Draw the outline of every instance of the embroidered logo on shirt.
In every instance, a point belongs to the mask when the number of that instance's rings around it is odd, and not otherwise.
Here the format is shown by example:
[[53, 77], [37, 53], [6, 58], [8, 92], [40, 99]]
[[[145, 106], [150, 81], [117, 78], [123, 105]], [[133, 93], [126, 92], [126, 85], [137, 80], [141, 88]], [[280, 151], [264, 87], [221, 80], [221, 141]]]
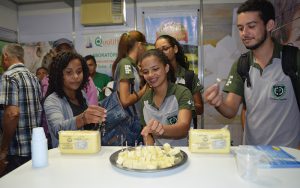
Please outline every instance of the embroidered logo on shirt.
[[284, 97], [286, 93], [286, 86], [282, 84], [276, 84], [272, 86], [272, 95], [273, 99], [280, 100], [285, 100], [285, 97]]
[[187, 103], [189, 105], [193, 105], [194, 102], [192, 100], [188, 100]]
[[167, 116], [167, 120], [169, 124], [175, 124], [177, 121], [177, 115], [174, 116], [168, 117]]
[[177, 79], [175, 83], [177, 84], [181, 84], [185, 85], [185, 80], [183, 78], [177, 77]]
[[232, 83], [233, 75], [230, 75], [227, 82], [226, 81], [226, 86], [228, 86]]
[[125, 65], [125, 74], [130, 74], [132, 72], [131, 67], [130, 65]]

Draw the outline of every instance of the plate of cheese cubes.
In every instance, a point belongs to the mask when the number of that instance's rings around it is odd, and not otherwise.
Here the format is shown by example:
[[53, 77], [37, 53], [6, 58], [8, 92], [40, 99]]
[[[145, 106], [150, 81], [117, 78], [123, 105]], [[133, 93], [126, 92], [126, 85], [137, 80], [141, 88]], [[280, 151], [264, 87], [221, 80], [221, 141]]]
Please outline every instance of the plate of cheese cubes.
[[146, 172], [153, 172], [172, 169], [178, 167], [182, 165], [186, 162], [188, 158], [187, 154], [183, 151], [176, 147], [171, 147], [168, 143], [161, 146], [144, 146], [130, 147], [117, 151], [110, 156], [110, 161], [112, 165], [118, 168], [129, 171]]

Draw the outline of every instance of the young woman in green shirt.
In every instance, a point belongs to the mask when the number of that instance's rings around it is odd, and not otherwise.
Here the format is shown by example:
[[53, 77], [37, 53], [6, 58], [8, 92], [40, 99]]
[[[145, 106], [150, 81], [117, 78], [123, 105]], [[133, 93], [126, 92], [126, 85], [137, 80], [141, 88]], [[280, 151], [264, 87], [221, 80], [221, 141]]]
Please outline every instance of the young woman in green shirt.
[[141, 123], [144, 127], [142, 133], [145, 143], [151, 145], [155, 143], [158, 145], [162, 145], [165, 143], [175, 146], [187, 146], [187, 138], [188, 132], [192, 124], [191, 122], [192, 118], [192, 110], [194, 110], [194, 104], [191, 92], [185, 87], [174, 83], [176, 79], [174, 75], [173, 69], [164, 53], [157, 49], [153, 49], [146, 52], [142, 57], [140, 62], [141, 70], [145, 80], [150, 87], [141, 99], [142, 111], [143, 113]]

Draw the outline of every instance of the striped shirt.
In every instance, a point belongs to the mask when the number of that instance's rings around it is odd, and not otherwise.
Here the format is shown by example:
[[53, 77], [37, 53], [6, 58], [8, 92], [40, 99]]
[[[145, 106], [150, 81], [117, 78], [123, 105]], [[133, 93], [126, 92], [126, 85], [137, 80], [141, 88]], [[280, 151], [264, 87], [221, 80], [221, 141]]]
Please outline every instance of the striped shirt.
[[31, 143], [32, 129], [40, 126], [41, 122], [41, 115], [42, 109], [40, 101], [41, 101], [41, 90], [39, 82], [36, 76], [29, 71], [22, 63], [11, 65], [9, 68], [2, 76], [0, 82], [0, 105], [17, 106], [19, 107], [20, 112], [18, 125], [14, 136], [10, 144], [9, 155], [26, 156], [31, 156]]

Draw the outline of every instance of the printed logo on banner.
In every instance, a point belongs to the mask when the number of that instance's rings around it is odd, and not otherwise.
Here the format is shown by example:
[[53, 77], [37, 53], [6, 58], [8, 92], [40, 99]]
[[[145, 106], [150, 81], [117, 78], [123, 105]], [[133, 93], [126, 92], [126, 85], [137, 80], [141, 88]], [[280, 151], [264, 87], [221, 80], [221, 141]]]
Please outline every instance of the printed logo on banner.
[[103, 40], [101, 36], [97, 36], [95, 39], [95, 45], [101, 47], [103, 47], [102, 42], [103, 44]]

